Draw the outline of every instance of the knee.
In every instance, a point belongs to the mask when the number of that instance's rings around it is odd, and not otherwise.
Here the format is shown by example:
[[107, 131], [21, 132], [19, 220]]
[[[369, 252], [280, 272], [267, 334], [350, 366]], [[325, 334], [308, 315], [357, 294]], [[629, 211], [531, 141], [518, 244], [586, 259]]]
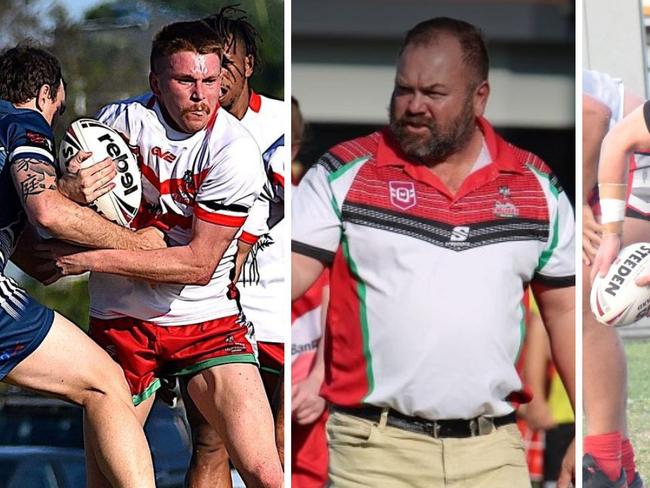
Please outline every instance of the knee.
[[85, 387], [81, 393], [80, 403], [84, 406], [91, 404], [96, 401], [108, 401], [112, 400], [122, 402], [133, 408], [132, 397], [122, 369], [118, 364], [112, 361], [108, 361], [99, 368], [97, 368], [90, 376]]

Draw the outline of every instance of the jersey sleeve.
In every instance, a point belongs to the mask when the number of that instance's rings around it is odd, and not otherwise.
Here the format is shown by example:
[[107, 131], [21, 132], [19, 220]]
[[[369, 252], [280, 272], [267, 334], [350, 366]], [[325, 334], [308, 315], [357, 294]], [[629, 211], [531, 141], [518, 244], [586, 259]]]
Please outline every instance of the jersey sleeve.
[[252, 141], [245, 138], [241, 138], [234, 141], [221, 151], [215, 158], [207, 175], [198, 188], [194, 211], [194, 215], [201, 220], [229, 227], [241, 227], [244, 223], [254, 202], [260, 194], [266, 179], [258, 147]]
[[270, 215], [270, 207], [271, 203], [264, 191], [255, 201], [252, 206], [242, 228], [242, 232], [239, 239], [244, 242], [251, 245], [255, 243], [259, 238], [261, 236], [269, 232], [270, 229], [268, 223]]
[[329, 179], [329, 174], [325, 166], [321, 164], [315, 164], [307, 173], [294, 193], [292, 200], [292, 251], [301, 254], [311, 257], [329, 265], [333, 260], [341, 239], [342, 225], [338, 212], [338, 205], [335, 200]]
[[240, 240], [253, 245], [260, 236], [269, 232], [284, 216], [284, 173], [285, 149], [282, 143], [283, 136], [273, 146], [263, 153], [262, 157], [266, 169], [267, 179], [262, 192], [253, 205], [242, 229]]
[[284, 143], [284, 136], [282, 136], [268, 149], [264, 152], [263, 157], [267, 171], [268, 176], [273, 188], [274, 200], [284, 200], [284, 181], [285, 163], [288, 159], [288, 151]]
[[573, 210], [566, 194], [552, 174], [547, 174], [542, 180], [547, 201], [549, 217], [549, 237], [540, 254], [533, 281], [549, 286], [559, 287], [575, 285], [575, 249], [574, 245], [575, 233], [575, 226]]
[[24, 116], [22, 119], [12, 123], [8, 129], [7, 146], [8, 162], [11, 164], [21, 159], [33, 159], [44, 162], [56, 167], [56, 159], [54, 139], [52, 131], [50, 127], [40, 115], [35, 112], [34, 115]]

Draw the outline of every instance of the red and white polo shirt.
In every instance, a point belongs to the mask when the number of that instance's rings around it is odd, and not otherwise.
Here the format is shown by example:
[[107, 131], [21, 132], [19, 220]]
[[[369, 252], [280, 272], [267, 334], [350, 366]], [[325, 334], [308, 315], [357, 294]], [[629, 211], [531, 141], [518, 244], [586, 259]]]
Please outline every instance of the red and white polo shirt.
[[[239, 121], [224, 110], [218, 109], [206, 128], [193, 134], [187, 134], [176, 131], [167, 124], [155, 99], [139, 98], [106, 106], [100, 113], [98, 119], [120, 132], [137, 155], [142, 175], [143, 201], [135, 224], [140, 227], [155, 223], [165, 229], [170, 246], [188, 245], [192, 238], [192, 223], [195, 218], [225, 226], [239, 227], [244, 224], [250, 208], [264, 185], [265, 175], [258, 147], [252, 137]], [[227, 298], [227, 289], [237, 247], [234, 239], [221, 259], [209, 283], [204, 286], [153, 283], [109, 274], [93, 274], [90, 281], [91, 316], [106, 319], [128, 316], [162, 325], [183, 325], [197, 323], [239, 313], [236, 302]]]
[[[404, 159], [386, 130], [335, 146], [305, 175], [293, 204], [293, 250], [330, 264], [330, 301], [327, 320], [326, 378], [322, 393], [331, 403], [353, 407], [363, 403], [393, 408], [402, 413], [432, 419], [469, 418], [481, 415], [499, 416], [513, 411], [505, 397], [523, 387], [514, 366], [523, 340], [525, 312], [521, 302], [526, 284], [534, 280], [554, 286], [571, 286], [574, 282], [574, 222], [570, 202], [545, 164], [537, 156], [504, 142], [484, 119], [477, 120], [483, 133], [488, 163], [476, 165], [456, 194], [450, 194], [435, 174]], [[567, 335], [574, 331], [567, 323]]]

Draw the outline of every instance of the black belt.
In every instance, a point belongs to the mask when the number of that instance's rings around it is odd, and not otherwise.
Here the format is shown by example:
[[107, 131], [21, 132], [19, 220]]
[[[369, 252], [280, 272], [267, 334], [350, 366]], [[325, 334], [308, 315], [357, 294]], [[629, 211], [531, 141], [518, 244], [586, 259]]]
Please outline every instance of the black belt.
[[[386, 424], [393, 427], [430, 436], [436, 438], [464, 438], [488, 434], [498, 427], [516, 422], [515, 412], [499, 417], [487, 417], [483, 416], [470, 419], [447, 419], [434, 421], [402, 414], [389, 408]], [[379, 424], [384, 408], [369, 405], [357, 408], [331, 405], [332, 411], [359, 417]]]

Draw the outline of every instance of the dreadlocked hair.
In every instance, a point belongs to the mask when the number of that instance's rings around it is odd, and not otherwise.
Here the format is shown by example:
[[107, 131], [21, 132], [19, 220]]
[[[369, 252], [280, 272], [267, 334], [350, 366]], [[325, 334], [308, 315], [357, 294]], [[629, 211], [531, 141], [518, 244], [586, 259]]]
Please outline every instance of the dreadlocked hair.
[[[254, 60], [253, 66], [256, 67], [261, 61], [258, 56], [260, 38], [258, 33], [254, 26], [249, 22], [247, 12], [237, 4], [223, 7], [219, 12], [204, 18], [201, 20], [216, 34], [217, 38], [223, 40], [224, 43], [236, 43], [238, 40], [244, 42], [246, 54], [252, 56]], [[226, 48], [231, 47], [226, 44]]]

